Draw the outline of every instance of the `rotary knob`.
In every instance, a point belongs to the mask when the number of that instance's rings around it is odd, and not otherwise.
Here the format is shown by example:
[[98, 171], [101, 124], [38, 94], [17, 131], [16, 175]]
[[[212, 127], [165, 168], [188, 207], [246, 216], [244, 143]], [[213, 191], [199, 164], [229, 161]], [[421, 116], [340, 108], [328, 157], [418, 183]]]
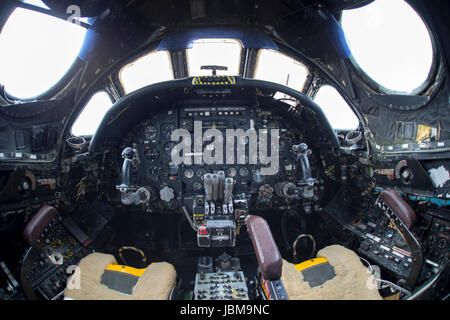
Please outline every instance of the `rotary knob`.
[[161, 200], [162, 200], [168, 203], [175, 197], [174, 190], [173, 188], [165, 186], [164, 188], [160, 190], [160, 196]]
[[271, 198], [273, 193], [273, 189], [269, 184], [265, 184], [259, 188], [259, 192], [260, 196], [262, 196], [267, 198]]
[[259, 189], [259, 198], [266, 200], [269, 200], [271, 197], [272, 199], [274, 189], [268, 184], [263, 184]]

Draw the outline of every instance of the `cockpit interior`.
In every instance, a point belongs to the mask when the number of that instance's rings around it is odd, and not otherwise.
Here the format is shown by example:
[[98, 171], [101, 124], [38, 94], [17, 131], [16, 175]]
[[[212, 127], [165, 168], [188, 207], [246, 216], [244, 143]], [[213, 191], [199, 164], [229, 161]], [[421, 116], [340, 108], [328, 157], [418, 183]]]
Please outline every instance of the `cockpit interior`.
[[[398, 300], [447, 300], [449, 295], [450, 167], [449, 5], [446, 0], [282, 0], [276, 1], [168, 0], [143, 1], [91, 0], [7, 0], [0, 3], [0, 259], [0, 300]], [[40, 29], [47, 25], [59, 38], [44, 37]], [[405, 37], [398, 37], [395, 30], [411, 22], [418, 24], [405, 29]], [[385, 36], [378, 28], [387, 21], [394, 23]], [[74, 52], [64, 67], [61, 59], [70, 49]], [[61, 64], [60, 73], [53, 78], [50, 73]], [[403, 41], [418, 49], [404, 49]], [[36, 58], [41, 49], [45, 58]]]

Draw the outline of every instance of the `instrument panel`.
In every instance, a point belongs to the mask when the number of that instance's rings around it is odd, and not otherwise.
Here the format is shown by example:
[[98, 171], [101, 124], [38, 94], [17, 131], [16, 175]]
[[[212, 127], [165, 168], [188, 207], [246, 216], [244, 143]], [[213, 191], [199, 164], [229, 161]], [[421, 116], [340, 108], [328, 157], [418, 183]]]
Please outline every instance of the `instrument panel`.
[[[205, 173], [223, 171], [227, 177], [234, 178], [234, 194], [254, 194], [272, 198], [274, 194], [274, 185], [281, 181], [294, 181], [299, 166], [291, 151], [293, 145], [305, 141], [304, 131], [273, 110], [244, 106], [219, 106], [211, 107], [174, 107], [153, 115], [142, 122], [126, 135], [121, 147], [132, 146], [136, 150], [139, 164], [132, 174], [136, 185], [145, 186], [151, 193], [151, 197], [150, 206], [155, 209], [176, 210], [179, 206], [178, 198], [204, 193], [203, 177]], [[208, 162], [194, 146], [197, 142], [203, 152], [210, 152], [215, 157], [217, 153], [212, 144], [216, 142], [221, 143], [223, 152], [222, 161]], [[185, 142], [188, 147], [180, 153], [193, 159], [191, 164], [173, 162], [172, 152], [177, 145]], [[259, 142], [255, 142], [251, 134], [237, 137], [227, 136], [230, 131], [236, 132], [240, 129], [245, 133], [254, 128]], [[184, 129], [190, 138], [172, 141], [172, 133], [178, 129]], [[262, 174], [261, 169], [270, 166], [277, 166], [275, 174], [267, 175]], [[261, 154], [261, 134], [266, 134], [267, 139], [266, 152]], [[207, 130], [214, 130], [222, 136], [215, 136], [210, 140], [205, 138]], [[258, 156], [251, 158], [255, 153], [251, 143], [258, 143]], [[233, 143], [232, 160], [227, 159], [230, 153], [227, 143]], [[279, 150], [277, 155], [271, 150]]]

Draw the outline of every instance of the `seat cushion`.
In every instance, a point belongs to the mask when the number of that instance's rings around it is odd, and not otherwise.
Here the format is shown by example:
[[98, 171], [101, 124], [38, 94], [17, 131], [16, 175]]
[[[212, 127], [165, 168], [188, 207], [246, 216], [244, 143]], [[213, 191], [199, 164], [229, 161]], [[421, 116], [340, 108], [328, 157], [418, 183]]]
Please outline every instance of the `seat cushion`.
[[379, 293], [376, 284], [375, 278], [370, 272], [362, 263], [356, 253], [340, 245], [333, 245], [324, 248], [318, 252], [317, 257], [325, 257], [333, 268], [336, 275], [333, 279], [328, 280], [319, 286], [311, 287], [307, 281], [304, 281], [302, 273], [296, 270], [295, 265], [283, 260], [282, 275], [282, 280], [290, 300], [381, 300], [382, 298]]
[[116, 259], [111, 254], [96, 253], [92, 253], [81, 260], [78, 266], [78, 268], [68, 281], [68, 284], [64, 292], [65, 297], [69, 299], [82, 300], [167, 300], [173, 287], [176, 285], [176, 272], [173, 266], [166, 262], [158, 262], [150, 264], [139, 278], [131, 296], [109, 288], [101, 283], [101, 279], [104, 271], [110, 264], [117, 264]]

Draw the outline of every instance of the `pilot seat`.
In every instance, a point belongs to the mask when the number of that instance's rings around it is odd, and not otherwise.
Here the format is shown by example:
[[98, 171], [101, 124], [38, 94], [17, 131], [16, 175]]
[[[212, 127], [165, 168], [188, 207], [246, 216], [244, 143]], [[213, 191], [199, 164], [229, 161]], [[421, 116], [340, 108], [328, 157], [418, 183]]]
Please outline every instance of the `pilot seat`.
[[118, 265], [116, 260], [113, 255], [101, 253], [91, 253], [80, 261], [78, 268], [68, 281], [67, 286], [64, 292], [65, 299], [86, 300], [166, 300], [170, 298], [172, 292], [176, 285], [176, 272], [174, 267], [170, 264], [166, 262], [158, 262], [152, 263], [143, 269], [137, 269], [122, 265]]
[[[63, 228], [58, 210], [51, 206], [46, 205], [39, 210], [28, 223], [23, 234], [25, 240], [30, 246], [23, 259], [21, 270], [21, 280], [25, 295], [29, 299], [37, 299], [36, 292], [40, 293], [44, 298], [50, 299], [64, 295], [64, 299], [81, 300], [164, 300], [172, 298], [177, 291], [177, 274], [173, 265], [166, 262], [154, 262], [141, 269], [119, 265], [113, 255], [95, 252], [91, 253], [85, 247], [81, 248], [77, 241], [73, 240]], [[54, 274], [45, 280], [41, 279], [48, 273]], [[65, 272], [72, 273], [69, 278]]]
[[381, 300], [382, 298], [378, 291], [374, 276], [363, 264], [355, 252], [339, 245], [332, 245], [324, 248], [318, 252], [317, 257], [299, 264], [294, 264], [282, 259], [267, 222], [262, 217], [249, 215], [246, 220], [246, 225], [253, 244], [259, 267], [258, 277], [259, 289], [263, 298], [269, 300]]

